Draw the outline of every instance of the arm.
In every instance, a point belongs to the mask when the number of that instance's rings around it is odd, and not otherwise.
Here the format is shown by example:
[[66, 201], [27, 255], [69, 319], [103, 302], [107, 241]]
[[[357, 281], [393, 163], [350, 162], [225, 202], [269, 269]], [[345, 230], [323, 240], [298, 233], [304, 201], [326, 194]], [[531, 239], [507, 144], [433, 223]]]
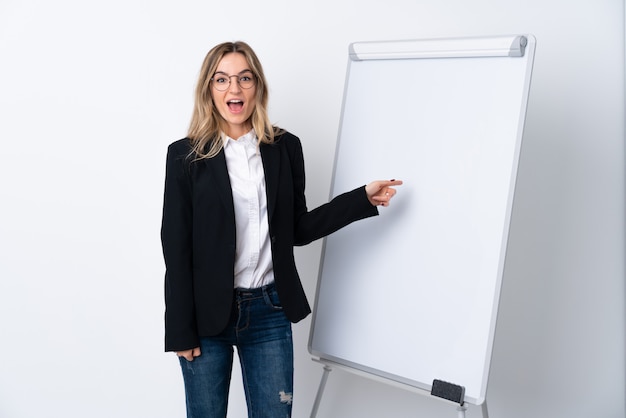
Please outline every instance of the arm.
[[305, 174], [304, 161], [301, 143], [297, 139], [290, 155], [294, 189], [295, 245], [304, 245], [330, 234], [355, 221], [369, 217], [378, 215], [377, 205], [388, 206], [391, 199], [397, 191], [392, 187], [403, 184], [401, 180], [375, 181], [337, 196], [329, 202], [309, 211], [306, 206], [305, 189]]
[[189, 162], [186, 158], [186, 147], [182, 146], [185, 142], [177, 142], [168, 147], [161, 238], [166, 270], [165, 279], [165, 351], [184, 350], [199, 346], [197, 334], [194, 310], [192, 260], [192, 226], [191, 187], [189, 176]]

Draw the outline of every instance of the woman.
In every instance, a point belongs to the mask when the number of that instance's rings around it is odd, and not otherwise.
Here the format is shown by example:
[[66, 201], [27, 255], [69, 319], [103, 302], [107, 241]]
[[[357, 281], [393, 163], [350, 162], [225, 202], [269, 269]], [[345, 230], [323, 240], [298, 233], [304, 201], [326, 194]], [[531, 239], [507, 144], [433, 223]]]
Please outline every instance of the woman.
[[168, 148], [161, 236], [166, 267], [165, 288], [165, 349], [178, 354], [185, 384], [187, 416], [195, 418], [226, 417], [234, 345], [240, 359], [249, 417], [291, 417], [293, 370], [291, 322], [299, 322], [311, 312], [294, 263], [293, 247], [321, 238], [354, 221], [379, 214], [376, 205], [387, 206], [401, 181], [376, 181], [334, 198], [331, 202], [309, 211], [305, 199], [305, 173], [301, 143], [297, 137], [270, 124], [267, 112], [268, 91], [261, 64], [252, 49], [243, 42], [228, 42], [216, 46], [206, 55], [196, 89], [194, 109], [187, 138], [172, 143]]

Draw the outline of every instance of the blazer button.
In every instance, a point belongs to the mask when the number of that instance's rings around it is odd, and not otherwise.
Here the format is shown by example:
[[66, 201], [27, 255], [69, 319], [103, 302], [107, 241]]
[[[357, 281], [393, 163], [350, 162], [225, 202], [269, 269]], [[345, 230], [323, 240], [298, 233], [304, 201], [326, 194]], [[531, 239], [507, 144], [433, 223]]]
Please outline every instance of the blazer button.
[[276, 241], [276, 238], [277, 237], [273, 236], [271, 238], [271, 242], [273, 245]]

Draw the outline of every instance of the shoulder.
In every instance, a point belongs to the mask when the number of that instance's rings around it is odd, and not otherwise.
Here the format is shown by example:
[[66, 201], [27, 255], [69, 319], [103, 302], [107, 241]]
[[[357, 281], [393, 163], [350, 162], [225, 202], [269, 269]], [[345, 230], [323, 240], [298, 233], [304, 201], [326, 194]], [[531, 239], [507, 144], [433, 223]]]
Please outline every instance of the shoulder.
[[281, 140], [290, 141], [300, 141], [298, 137], [292, 133], [288, 131], [283, 129], [279, 129], [275, 136], [275, 140], [277, 141]]
[[191, 142], [190, 138], [183, 138], [175, 141], [168, 145], [168, 154], [185, 155], [189, 154], [192, 149]]
[[192, 148], [190, 138], [183, 138], [169, 144], [167, 149], [166, 166], [168, 172], [175, 172], [180, 174], [187, 171], [191, 166], [191, 162], [193, 161], [192, 154]]
[[276, 135], [274, 144], [280, 147], [284, 147], [291, 151], [296, 150], [301, 150], [302, 146], [300, 139], [295, 135], [288, 131], [284, 130], [280, 130]]
[[191, 140], [188, 138], [183, 138], [169, 144], [167, 150], [167, 159], [168, 163], [174, 163], [179, 164], [185, 161], [191, 161], [194, 159], [189, 157], [193, 154]]

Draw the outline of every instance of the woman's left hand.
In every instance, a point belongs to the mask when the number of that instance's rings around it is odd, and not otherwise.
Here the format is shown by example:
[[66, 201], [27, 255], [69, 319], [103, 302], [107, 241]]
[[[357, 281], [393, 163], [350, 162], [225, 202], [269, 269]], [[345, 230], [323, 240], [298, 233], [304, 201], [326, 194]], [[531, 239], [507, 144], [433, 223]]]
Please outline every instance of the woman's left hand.
[[398, 186], [403, 184], [402, 180], [397, 180], [382, 180], [374, 181], [368, 184], [365, 188], [368, 199], [372, 205], [377, 206], [389, 206], [389, 203], [392, 197], [396, 194], [396, 190], [391, 186]]

